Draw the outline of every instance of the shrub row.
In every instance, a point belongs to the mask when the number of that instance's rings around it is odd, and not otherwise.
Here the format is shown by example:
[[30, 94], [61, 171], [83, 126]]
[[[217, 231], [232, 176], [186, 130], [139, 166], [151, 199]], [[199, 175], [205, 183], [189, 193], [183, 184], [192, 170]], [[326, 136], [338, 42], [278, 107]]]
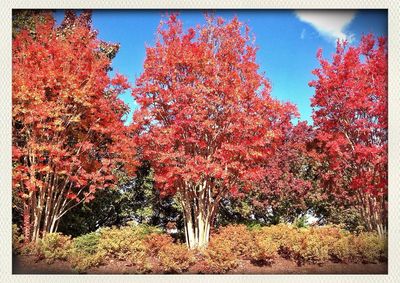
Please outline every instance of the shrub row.
[[289, 225], [280, 224], [268, 227], [257, 227], [250, 229], [243, 225], [229, 225], [220, 229], [212, 238], [205, 252], [204, 269], [210, 273], [224, 273], [237, 267], [241, 259], [246, 259], [257, 265], [272, 265], [278, 256], [295, 261], [299, 266], [306, 263], [321, 264], [328, 261], [351, 263], [375, 263], [387, 260], [387, 239], [380, 237], [375, 233], [363, 232], [356, 235], [335, 226], [326, 226], [306, 228], [299, 228]]
[[[330, 260], [337, 262], [351, 262], [374, 263], [387, 259], [387, 241], [376, 234], [366, 232], [355, 235], [334, 226], [299, 228], [283, 224], [267, 227], [257, 227], [250, 229], [243, 225], [230, 225], [221, 228], [212, 236], [209, 244], [206, 249], [194, 251], [188, 250], [185, 244], [174, 243], [173, 238], [166, 234], [162, 234], [160, 229], [148, 226], [135, 225], [119, 228], [107, 228], [72, 239], [68, 236], [57, 233], [46, 234], [35, 246], [25, 246], [19, 252], [35, 254], [50, 264], [56, 259], [69, 261], [76, 270], [83, 272], [88, 268], [100, 265], [111, 259], [126, 261], [136, 268], [136, 273], [143, 273], [150, 272], [153, 268], [160, 267], [164, 273], [181, 273], [186, 271], [196, 262], [201, 268], [198, 272], [207, 273], [225, 273], [237, 267], [241, 260], [250, 260], [253, 264], [264, 265], [272, 265], [278, 256], [295, 261], [299, 265], [307, 263], [321, 264]], [[16, 229], [13, 238], [13, 244], [21, 246]]]

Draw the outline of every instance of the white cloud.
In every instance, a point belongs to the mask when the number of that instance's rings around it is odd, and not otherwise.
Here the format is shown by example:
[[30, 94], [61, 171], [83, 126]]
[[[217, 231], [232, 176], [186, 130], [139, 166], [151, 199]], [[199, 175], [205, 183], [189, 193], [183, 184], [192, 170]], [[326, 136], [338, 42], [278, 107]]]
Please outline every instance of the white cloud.
[[307, 30], [303, 28], [301, 33], [300, 38], [303, 39], [305, 38], [306, 31]]
[[337, 39], [351, 41], [353, 34], [346, 34], [344, 30], [349, 23], [354, 19], [356, 12], [355, 10], [296, 10], [295, 13], [298, 18], [302, 21], [311, 24], [318, 32], [329, 40], [332, 40], [336, 42]]

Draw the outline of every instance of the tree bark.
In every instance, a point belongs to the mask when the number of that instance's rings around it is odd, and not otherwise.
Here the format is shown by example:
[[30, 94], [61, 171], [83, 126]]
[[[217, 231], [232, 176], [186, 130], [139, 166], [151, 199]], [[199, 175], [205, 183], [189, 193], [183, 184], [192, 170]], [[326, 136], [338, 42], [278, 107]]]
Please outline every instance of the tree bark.
[[27, 199], [24, 201], [23, 216], [23, 227], [24, 241], [25, 243], [29, 243], [30, 242], [31, 230], [30, 213], [31, 213], [30, 208], [30, 206]]
[[190, 185], [186, 186], [182, 193], [181, 203], [183, 208], [184, 221], [185, 227], [185, 237], [187, 246], [191, 249], [197, 248], [201, 249], [206, 247], [210, 238], [210, 230], [215, 217], [216, 207], [220, 203], [212, 198], [210, 189], [204, 181], [202, 184], [194, 186]]
[[384, 237], [387, 232], [387, 224], [385, 210], [385, 201], [383, 197], [379, 197], [367, 193], [364, 197], [360, 192], [358, 200], [360, 209], [359, 210], [364, 220], [366, 225], [367, 231], [373, 231], [377, 232], [380, 237]]

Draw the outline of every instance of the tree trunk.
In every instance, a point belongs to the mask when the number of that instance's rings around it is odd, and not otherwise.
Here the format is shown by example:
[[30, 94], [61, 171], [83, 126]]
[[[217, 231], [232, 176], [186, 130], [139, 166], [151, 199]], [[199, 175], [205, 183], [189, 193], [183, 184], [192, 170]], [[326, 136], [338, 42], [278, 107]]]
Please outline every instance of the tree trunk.
[[200, 213], [196, 215], [194, 213], [190, 214], [184, 213], [185, 223], [185, 234], [186, 242], [187, 246], [191, 249], [198, 248], [203, 248], [207, 246], [209, 239], [211, 224], [210, 217], [206, 217]]
[[370, 194], [366, 194], [364, 198], [361, 193], [359, 196], [359, 210], [364, 220], [366, 225], [367, 231], [373, 231], [377, 232], [380, 237], [384, 237], [387, 232], [387, 226], [385, 206], [385, 201], [383, 197], [377, 197]]
[[30, 210], [30, 206], [27, 199], [24, 201], [23, 216], [23, 227], [24, 241], [25, 243], [29, 243], [30, 241], [31, 228], [30, 215], [31, 211]]
[[210, 230], [214, 219], [217, 206], [219, 202], [213, 199], [212, 200], [211, 191], [207, 186], [205, 181], [201, 185], [191, 186], [187, 186], [183, 193], [182, 202], [185, 230], [185, 237], [187, 246], [191, 249], [199, 248], [201, 249], [206, 247], [210, 238]]

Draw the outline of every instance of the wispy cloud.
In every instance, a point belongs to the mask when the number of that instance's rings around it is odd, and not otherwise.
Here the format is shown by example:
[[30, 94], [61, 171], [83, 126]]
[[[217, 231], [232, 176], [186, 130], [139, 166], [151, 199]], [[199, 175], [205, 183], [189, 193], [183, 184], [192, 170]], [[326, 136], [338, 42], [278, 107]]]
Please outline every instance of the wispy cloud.
[[[338, 39], [351, 41], [354, 35], [345, 33], [345, 29], [347, 25], [351, 23], [355, 16], [356, 12], [355, 10], [296, 10], [295, 13], [298, 18], [302, 21], [307, 23], [311, 25], [322, 35], [326, 38], [331, 41], [335, 41]], [[301, 37], [303, 40], [304, 35], [302, 31]]]
[[305, 38], [306, 31], [307, 30], [303, 28], [301, 34], [300, 33], [300, 38], [303, 39]]

